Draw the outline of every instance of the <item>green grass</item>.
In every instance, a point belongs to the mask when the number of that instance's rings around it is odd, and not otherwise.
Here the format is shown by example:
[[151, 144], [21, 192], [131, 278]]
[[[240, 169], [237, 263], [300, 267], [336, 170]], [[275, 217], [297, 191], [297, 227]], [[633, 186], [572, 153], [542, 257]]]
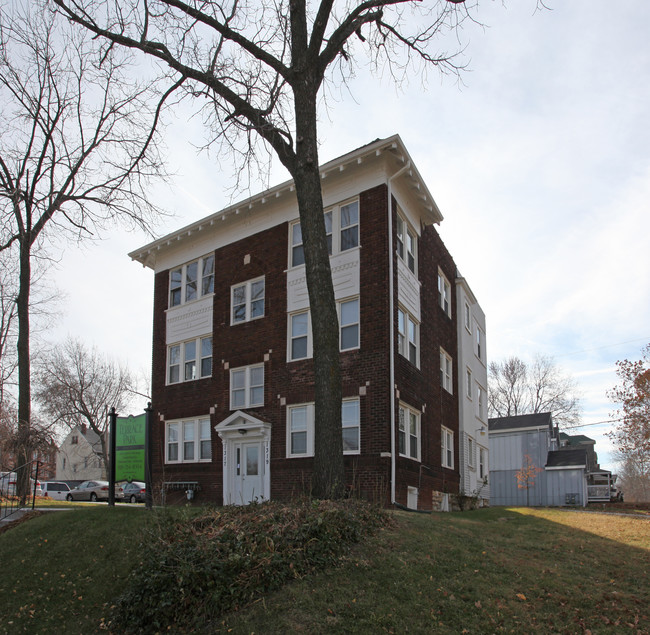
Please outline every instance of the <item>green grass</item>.
[[[650, 633], [650, 523], [647, 519], [561, 511], [494, 508], [454, 514], [396, 514], [396, 526], [383, 529], [341, 558], [339, 566], [299, 579], [250, 606], [226, 615], [194, 632], [267, 633], [584, 633]], [[96, 507], [40, 515], [0, 535], [0, 633], [95, 633], [103, 624], [132, 567], [138, 564], [138, 542], [145, 525], [156, 517], [143, 509]]]

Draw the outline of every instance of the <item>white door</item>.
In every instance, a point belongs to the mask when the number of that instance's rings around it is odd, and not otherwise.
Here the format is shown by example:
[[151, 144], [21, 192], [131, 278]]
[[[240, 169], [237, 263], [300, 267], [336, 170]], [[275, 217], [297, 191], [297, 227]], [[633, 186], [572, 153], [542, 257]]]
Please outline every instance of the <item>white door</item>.
[[249, 442], [247, 443], [240, 443], [235, 445], [235, 466], [234, 464], [235, 476], [234, 482], [235, 488], [235, 495], [234, 504], [245, 505], [257, 499], [264, 500], [263, 484], [263, 480], [264, 463], [262, 459], [262, 442]]

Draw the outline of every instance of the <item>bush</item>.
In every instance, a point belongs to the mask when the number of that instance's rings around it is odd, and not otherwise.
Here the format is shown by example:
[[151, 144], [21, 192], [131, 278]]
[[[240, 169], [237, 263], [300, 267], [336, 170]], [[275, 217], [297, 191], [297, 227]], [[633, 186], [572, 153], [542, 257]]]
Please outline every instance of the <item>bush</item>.
[[287, 504], [272, 502], [241, 507], [227, 507], [199, 512], [178, 510], [163, 511], [155, 528], [144, 539], [140, 548], [142, 559], [132, 572], [125, 590], [116, 603], [110, 626], [127, 631], [154, 632], [174, 627], [178, 629], [189, 628], [212, 620], [225, 611], [242, 606], [295, 578], [336, 563], [352, 544], [389, 522], [390, 516], [384, 511], [361, 501], [350, 500], [343, 502], [315, 501]]

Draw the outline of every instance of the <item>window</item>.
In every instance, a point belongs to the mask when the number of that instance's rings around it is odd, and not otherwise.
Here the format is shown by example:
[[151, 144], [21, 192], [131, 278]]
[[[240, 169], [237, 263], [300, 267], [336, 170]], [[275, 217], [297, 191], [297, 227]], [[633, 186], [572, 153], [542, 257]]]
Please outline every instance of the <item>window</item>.
[[342, 403], [342, 419], [343, 453], [358, 453], [360, 450], [360, 404], [358, 399], [352, 400], [344, 400]]
[[398, 432], [398, 448], [399, 454], [416, 460], [420, 460], [420, 414], [407, 406], [400, 404], [398, 414], [399, 419]]
[[484, 350], [483, 352], [484, 342], [484, 336], [480, 327], [477, 324], [476, 329], [476, 355], [478, 359], [483, 360], [483, 356]]
[[467, 368], [466, 371], [466, 383], [465, 390], [467, 398], [471, 400], [472, 398], [472, 388], [473, 384], [472, 379], [472, 373], [471, 369]]
[[465, 302], [464, 307], [464, 321], [466, 330], [471, 333], [471, 312], [469, 303]]
[[418, 366], [418, 351], [419, 329], [418, 323], [414, 320], [410, 314], [401, 308], [398, 308], [398, 352], [409, 360], [413, 365]]
[[442, 466], [453, 469], [454, 465], [454, 459], [453, 444], [454, 436], [452, 431], [442, 426], [441, 445], [441, 456]]
[[486, 464], [487, 453], [485, 449], [479, 446], [479, 478], [484, 479], [487, 474], [487, 462]]
[[311, 333], [310, 316], [309, 311], [304, 311], [290, 316], [289, 358], [291, 361], [311, 357], [312, 353], [311, 346]]
[[214, 255], [209, 255], [174, 269], [170, 273], [170, 291], [169, 306], [174, 307], [214, 292]]
[[351, 300], [343, 301], [339, 305], [340, 341], [340, 349], [341, 351], [359, 348], [359, 298]]
[[439, 305], [448, 317], [451, 317], [451, 290], [450, 283], [439, 268], [438, 275], [438, 293]]
[[244, 367], [231, 370], [230, 377], [230, 407], [232, 411], [241, 408], [250, 408], [264, 405], [264, 365], [257, 365]]
[[[287, 456], [291, 458], [313, 456], [314, 452], [314, 429], [315, 411], [313, 403], [290, 406], [287, 409]], [[358, 399], [345, 399], [342, 403], [342, 437], [344, 454], [358, 454], [360, 450], [360, 403]]]
[[168, 349], [168, 362], [167, 383], [171, 384], [204, 378], [212, 376], [212, 337], [206, 337], [171, 345]]
[[[359, 203], [355, 200], [342, 205], [338, 205], [326, 211], [324, 217], [329, 254], [337, 254], [359, 246]], [[291, 266], [295, 267], [304, 264], [304, 250], [300, 222], [296, 221], [290, 226], [291, 240]]]
[[468, 465], [471, 469], [475, 467], [475, 442], [472, 437], [468, 437]]
[[71, 445], [75, 445], [78, 444], [78, 437], [77, 435], [73, 435], [71, 438]]
[[212, 456], [211, 445], [211, 431], [209, 418], [201, 418], [171, 422], [166, 423], [166, 448], [165, 463], [172, 463], [199, 462], [211, 461]]
[[441, 348], [440, 351], [440, 379], [441, 385], [448, 393], [453, 393], [453, 377], [452, 372], [453, 364], [451, 358], [445, 350]]
[[414, 231], [402, 217], [398, 214], [397, 219], [397, 251], [398, 255], [405, 263], [411, 272], [416, 273], [417, 255], [417, 237]]
[[486, 398], [485, 389], [478, 384], [477, 385], [477, 409], [476, 413], [478, 418], [483, 421], [485, 421], [485, 400]]
[[252, 320], [264, 316], [265, 302], [265, 278], [253, 280], [237, 285], [231, 286], [231, 324], [235, 324]]
[[[312, 333], [310, 311], [306, 310], [289, 315], [288, 356], [289, 361], [293, 361], [313, 357], [313, 350]], [[359, 298], [354, 298], [337, 302], [337, 310], [340, 327], [340, 350], [344, 351], [360, 348], [360, 325]]]

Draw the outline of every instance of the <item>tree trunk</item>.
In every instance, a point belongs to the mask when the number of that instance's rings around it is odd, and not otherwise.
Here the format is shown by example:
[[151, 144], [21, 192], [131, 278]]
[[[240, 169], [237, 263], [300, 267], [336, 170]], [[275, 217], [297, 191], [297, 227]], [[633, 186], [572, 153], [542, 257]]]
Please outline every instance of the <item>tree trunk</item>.
[[339, 498], [344, 492], [344, 474], [341, 417], [341, 380], [338, 320], [326, 236], [318, 156], [316, 102], [317, 88], [308, 87], [300, 92], [295, 91], [297, 141], [296, 146], [296, 162], [292, 171], [298, 202], [305, 258], [306, 276], [309, 297], [313, 338], [315, 391], [315, 427], [314, 434], [315, 448], [312, 493], [319, 498]]
[[17, 494], [24, 505], [29, 492], [29, 468], [26, 464], [29, 459], [29, 443], [31, 434], [31, 397], [29, 305], [31, 274], [31, 262], [30, 257], [31, 243], [29, 235], [25, 233], [21, 236], [20, 247], [19, 291], [17, 297], [18, 334], [17, 343], [18, 365], [18, 432], [17, 465], [22, 466], [17, 475]]

